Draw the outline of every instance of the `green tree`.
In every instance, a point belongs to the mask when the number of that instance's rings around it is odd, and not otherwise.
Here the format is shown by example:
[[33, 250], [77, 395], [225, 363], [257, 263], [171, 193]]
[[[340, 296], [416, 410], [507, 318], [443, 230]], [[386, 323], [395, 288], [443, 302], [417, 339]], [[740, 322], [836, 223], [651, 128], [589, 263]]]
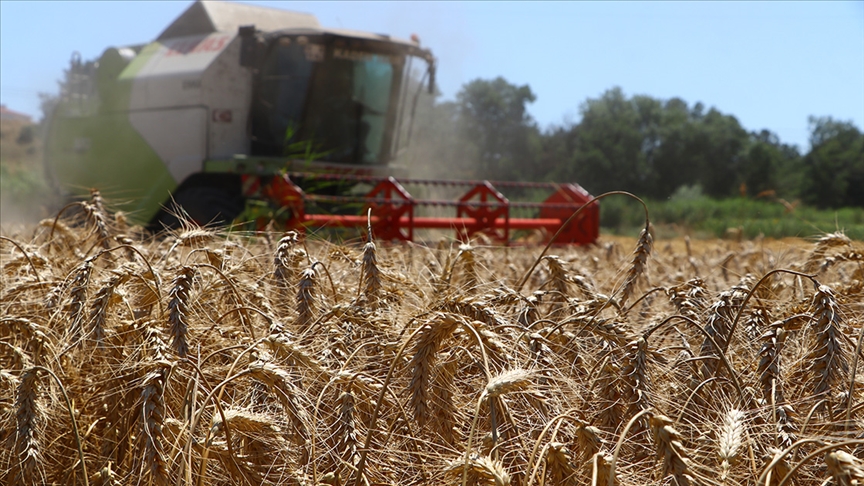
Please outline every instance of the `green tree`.
[[801, 197], [805, 202], [821, 207], [864, 206], [864, 134], [850, 122], [841, 122], [828, 117], [811, 117], [809, 121], [811, 134], [810, 139], [811, 149], [803, 159], [804, 173], [801, 188]]
[[539, 133], [535, 124], [527, 112], [527, 105], [537, 99], [528, 85], [519, 86], [509, 83], [502, 76], [492, 80], [477, 79], [465, 84], [457, 95], [460, 131], [478, 147], [479, 176], [486, 178], [527, 179], [526, 172], [530, 171], [535, 154], [539, 148]]
[[[412, 135], [405, 151], [400, 154], [399, 163], [409, 168], [411, 177], [422, 178], [467, 179], [477, 177], [475, 161], [478, 157], [479, 150], [473, 142], [460, 131], [461, 124], [458, 104], [454, 102], [437, 102], [431, 97], [423, 96], [416, 110], [416, 120], [412, 129]], [[407, 139], [407, 135], [403, 135], [403, 140]]]
[[686, 102], [677, 97], [667, 101], [663, 106], [660, 136], [653, 163], [655, 174], [653, 186], [649, 195], [656, 198], [667, 198], [680, 187], [698, 184], [702, 161], [701, 154], [695, 149], [699, 131], [698, 123], [704, 118], [702, 113], [703, 107], [699, 102], [691, 111]]
[[592, 191], [626, 190], [654, 198], [668, 198], [679, 186], [700, 184], [708, 195], [722, 197], [734, 194], [739, 184], [748, 135], [733, 116], [725, 115], [713, 108], [703, 114], [703, 105], [697, 104], [691, 111], [684, 100], [673, 98], [665, 102], [648, 96], [634, 96], [628, 99], [619, 87], [607, 91], [598, 99], [589, 99], [581, 107], [582, 121], [570, 128], [569, 136], [556, 132], [555, 150], [570, 149], [570, 157], [561, 159], [565, 165], [554, 171], [554, 177], [575, 179]]
[[573, 152], [565, 164], [556, 171], [556, 178], [575, 180], [594, 193], [600, 193], [612, 190], [624, 190], [639, 193], [647, 186], [646, 182], [652, 175], [643, 150], [645, 136], [640, 132], [642, 121], [635, 104], [626, 98], [619, 87], [607, 91], [598, 99], [588, 99], [580, 108], [582, 119], [580, 123], [572, 127], [571, 132]]
[[699, 182], [707, 195], [714, 197], [726, 197], [735, 194], [741, 181], [739, 176], [748, 139], [748, 135], [734, 116], [721, 114], [718, 110], [712, 108], [698, 124], [699, 130], [695, 141], [696, 145], [692, 150], [700, 154], [699, 160], [700, 164]]
[[750, 133], [750, 140], [744, 163], [741, 168], [740, 173], [742, 180], [746, 185], [748, 195], [755, 196], [765, 191], [773, 190], [779, 195], [786, 197], [794, 197], [797, 193], [797, 188], [800, 183], [801, 165], [800, 155], [794, 146], [781, 143], [776, 134], [764, 129], [759, 132]]

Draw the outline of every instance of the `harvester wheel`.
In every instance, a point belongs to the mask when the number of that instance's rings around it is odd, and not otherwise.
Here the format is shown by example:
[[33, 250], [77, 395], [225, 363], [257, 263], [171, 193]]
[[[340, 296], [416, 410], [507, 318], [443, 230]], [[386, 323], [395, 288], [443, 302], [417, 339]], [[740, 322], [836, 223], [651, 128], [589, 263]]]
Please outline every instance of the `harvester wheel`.
[[188, 219], [199, 225], [223, 226], [231, 223], [244, 210], [245, 204], [242, 195], [221, 187], [195, 186], [182, 188], [173, 194], [173, 200], [166, 205], [167, 209], [160, 210], [150, 225], [151, 229], [157, 231], [164, 229], [178, 229], [182, 227], [181, 221]]

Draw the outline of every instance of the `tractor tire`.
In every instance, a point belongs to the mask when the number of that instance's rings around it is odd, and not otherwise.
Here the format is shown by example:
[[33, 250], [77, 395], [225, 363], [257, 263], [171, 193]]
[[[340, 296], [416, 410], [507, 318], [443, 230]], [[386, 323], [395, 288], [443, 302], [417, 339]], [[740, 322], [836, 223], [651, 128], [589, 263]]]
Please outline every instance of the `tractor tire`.
[[245, 201], [241, 194], [223, 187], [199, 186], [184, 187], [174, 193], [172, 199], [157, 214], [150, 223], [149, 230], [156, 232], [167, 230], [176, 230], [183, 227], [183, 221], [190, 221], [200, 226], [226, 226], [242, 213], [245, 207]]

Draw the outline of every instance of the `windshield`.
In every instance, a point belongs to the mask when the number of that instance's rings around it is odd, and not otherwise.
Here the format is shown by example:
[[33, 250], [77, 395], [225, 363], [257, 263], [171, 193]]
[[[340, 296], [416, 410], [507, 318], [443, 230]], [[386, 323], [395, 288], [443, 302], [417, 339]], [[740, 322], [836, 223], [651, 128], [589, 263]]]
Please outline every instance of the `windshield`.
[[337, 162], [375, 164], [383, 162], [385, 144], [389, 142], [388, 127], [392, 126], [394, 111], [390, 108], [396, 99], [394, 95], [401, 73], [402, 56], [329, 46], [308, 41], [304, 38], [281, 37], [269, 51], [261, 70], [252, 117], [253, 155], [309, 157]]

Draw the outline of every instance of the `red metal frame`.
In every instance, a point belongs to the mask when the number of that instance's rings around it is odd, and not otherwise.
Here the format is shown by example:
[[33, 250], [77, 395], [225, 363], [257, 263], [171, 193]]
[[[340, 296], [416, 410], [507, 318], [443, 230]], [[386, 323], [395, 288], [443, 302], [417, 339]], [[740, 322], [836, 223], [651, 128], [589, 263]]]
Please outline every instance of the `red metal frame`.
[[[243, 176], [243, 187], [247, 189], [246, 196], [252, 199], [263, 199], [280, 208], [281, 220], [288, 228], [304, 231], [306, 227], [364, 227], [371, 222], [374, 237], [381, 240], [413, 241], [415, 229], [453, 229], [460, 241], [466, 242], [479, 233], [505, 245], [510, 244], [511, 231], [520, 230], [542, 230], [547, 241], [561, 229], [555, 244], [590, 244], [595, 242], [599, 234], [599, 205], [594, 201], [562, 229], [562, 225], [578, 210], [593, 199], [586, 191], [576, 184], [425, 180], [301, 173], [289, 173], [264, 180], [252, 175]], [[363, 197], [308, 195], [292, 181], [291, 177], [311, 178], [374, 183], [373, 189]], [[469, 186], [468, 191], [456, 201], [428, 200], [416, 200], [403, 186], [408, 185], [431, 185]], [[310, 201], [351, 202], [364, 202], [364, 215], [327, 214], [309, 214], [305, 203]], [[544, 189], [554, 191], [543, 203], [512, 202], [499, 191], [498, 187]], [[444, 206], [455, 207], [456, 217], [425, 217], [414, 215], [418, 206]], [[517, 208], [536, 211], [536, 216], [528, 218], [513, 218], [510, 211]], [[371, 210], [371, 218], [367, 219], [367, 210]], [[258, 227], [267, 222], [257, 220]]]
[[[460, 198], [457, 207], [457, 218], [473, 218], [472, 222], [456, 227], [457, 238], [461, 241], [468, 241], [474, 235], [478, 233], [485, 234], [493, 239], [506, 244], [509, 242], [510, 219], [509, 212], [509, 201], [487, 181], [482, 181]], [[499, 203], [495, 205], [484, 204], [491, 200]], [[481, 203], [480, 205], [469, 205], [472, 200]]]

